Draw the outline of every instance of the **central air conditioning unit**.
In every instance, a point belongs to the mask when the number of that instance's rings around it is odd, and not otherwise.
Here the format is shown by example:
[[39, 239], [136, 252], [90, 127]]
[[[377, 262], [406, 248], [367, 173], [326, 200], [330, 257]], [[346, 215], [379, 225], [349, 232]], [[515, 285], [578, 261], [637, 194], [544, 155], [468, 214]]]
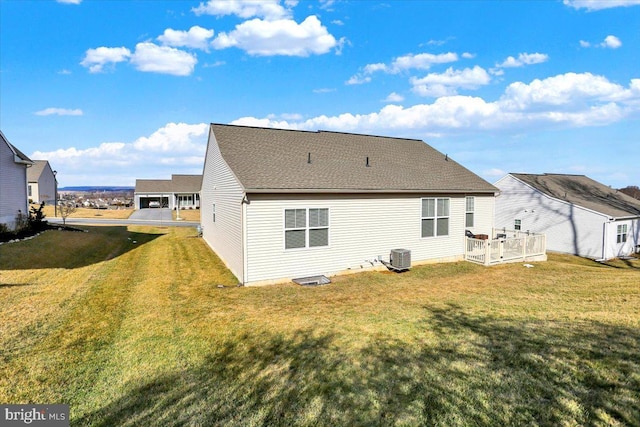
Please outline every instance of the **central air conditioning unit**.
[[411, 251], [406, 249], [393, 249], [390, 253], [390, 263], [393, 268], [399, 270], [403, 270], [411, 268]]

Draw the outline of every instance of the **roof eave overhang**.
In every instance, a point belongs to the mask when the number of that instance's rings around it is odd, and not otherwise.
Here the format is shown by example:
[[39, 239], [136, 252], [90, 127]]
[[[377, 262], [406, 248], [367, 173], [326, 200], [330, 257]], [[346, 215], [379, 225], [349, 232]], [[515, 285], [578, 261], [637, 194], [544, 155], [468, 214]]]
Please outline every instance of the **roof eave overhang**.
[[31, 166], [35, 164], [33, 161], [23, 159], [19, 156], [16, 154], [14, 154], [14, 163], [28, 165], [26, 166]]

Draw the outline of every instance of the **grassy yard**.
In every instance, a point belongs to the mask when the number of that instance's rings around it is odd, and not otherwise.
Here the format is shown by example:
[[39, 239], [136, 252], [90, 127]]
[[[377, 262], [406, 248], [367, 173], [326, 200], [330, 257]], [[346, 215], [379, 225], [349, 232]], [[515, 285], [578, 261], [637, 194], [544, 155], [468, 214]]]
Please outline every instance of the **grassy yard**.
[[640, 425], [640, 260], [618, 261], [605, 265], [573, 257], [552, 255], [549, 261], [528, 269], [516, 264], [487, 268], [465, 262], [417, 267], [404, 274], [376, 272], [336, 278], [331, 285], [304, 288], [293, 284], [241, 289], [192, 228], [88, 227], [89, 233], [49, 231], [32, 240], [0, 246], [0, 403], [70, 403], [73, 425], [115, 426], [406, 425], [468, 426], [473, 425]]
[[[198, 222], [200, 221], [200, 210], [198, 209], [183, 209], [185, 210], [180, 210], [179, 215], [179, 216], [182, 220]], [[173, 214], [173, 219], [177, 219], [177, 213], [174, 209]]]
[[[71, 218], [95, 218], [118, 219], [127, 219], [135, 210], [131, 208], [109, 209], [76, 208], [78, 209], [68, 217]], [[56, 214], [55, 207], [52, 205], [45, 205], [43, 212], [47, 218], [55, 218]], [[56, 217], [60, 218], [60, 211]], [[31, 205], [37, 208], [40, 205]]]

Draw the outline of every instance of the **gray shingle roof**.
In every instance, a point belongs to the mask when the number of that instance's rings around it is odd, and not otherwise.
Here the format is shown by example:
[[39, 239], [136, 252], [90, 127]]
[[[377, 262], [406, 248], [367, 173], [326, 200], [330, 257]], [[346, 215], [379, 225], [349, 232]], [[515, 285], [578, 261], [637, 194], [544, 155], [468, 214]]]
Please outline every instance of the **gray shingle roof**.
[[512, 173], [511, 175], [547, 195], [615, 218], [640, 216], [640, 201], [609, 187], [582, 175], [552, 174], [530, 174]]
[[37, 182], [39, 179], [48, 163], [48, 160], [34, 160], [34, 164], [29, 168], [27, 170], [27, 178], [28, 182]]
[[2, 131], [0, 131], [0, 139], [4, 141], [7, 145], [13, 152], [19, 160], [19, 163], [29, 164], [33, 164], [33, 161], [16, 147], [8, 141]]
[[145, 179], [136, 179], [135, 190], [136, 193], [142, 192], [143, 193], [172, 192], [171, 180]]
[[174, 192], [179, 193], [195, 193], [200, 192], [202, 185], [202, 175], [183, 175], [173, 174], [172, 177], [172, 187]]
[[173, 174], [171, 180], [147, 179], [137, 179], [135, 186], [135, 193], [159, 193], [163, 192], [170, 193], [199, 193], [202, 185], [202, 175], [183, 175]]
[[317, 132], [212, 124], [211, 128], [223, 157], [247, 192], [407, 192], [494, 193], [498, 190], [489, 183], [420, 140], [321, 131]]

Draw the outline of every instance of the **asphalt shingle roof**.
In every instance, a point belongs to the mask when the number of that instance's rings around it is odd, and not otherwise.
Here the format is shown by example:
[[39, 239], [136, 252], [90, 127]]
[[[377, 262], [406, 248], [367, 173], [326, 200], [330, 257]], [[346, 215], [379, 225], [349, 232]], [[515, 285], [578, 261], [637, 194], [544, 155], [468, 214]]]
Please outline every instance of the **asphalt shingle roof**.
[[44, 160], [34, 160], [34, 164], [27, 169], [27, 180], [30, 182], [37, 182], [48, 163], [48, 161]]
[[320, 192], [395, 192], [495, 193], [499, 190], [472, 172], [420, 140], [321, 131], [317, 132], [212, 124], [211, 128], [223, 158], [247, 191]]
[[202, 175], [182, 175], [174, 174], [170, 180], [150, 179], [137, 179], [135, 186], [135, 193], [158, 193], [162, 192], [171, 193], [199, 193], [202, 185]]
[[551, 174], [530, 174], [512, 173], [511, 175], [549, 196], [616, 218], [635, 216], [640, 216], [640, 201], [583, 175]]
[[172, 180], [146, 179], [136, 179], [135, 190], [136, 193], [142, 192], [143, 193], [172, 192]]

